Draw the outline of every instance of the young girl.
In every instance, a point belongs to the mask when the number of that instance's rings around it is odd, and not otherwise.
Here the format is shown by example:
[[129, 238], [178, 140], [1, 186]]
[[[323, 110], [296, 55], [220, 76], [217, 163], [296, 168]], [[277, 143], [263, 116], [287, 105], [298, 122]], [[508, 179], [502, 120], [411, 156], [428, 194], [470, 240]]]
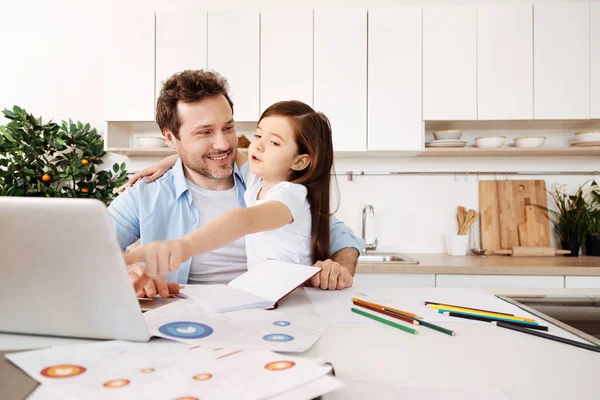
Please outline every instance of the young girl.
[[[313, 110], [310, 106], [298, 101], [283, 101], [270, 106], [260, 117], [255, 134], [248, 151], [248, 156], [238, 151], [236, 160], [246, 183], [245, 201], [248, 208], [233, 209], [178, 240], [155, 242], [139, 247], [126, 256], [126, 263], [146, 262], [145, 272], [149, 276], [165, 275], [178, 268], [181, 263], [194, 255], [214, 250], [246, 235], [246, 249], [249, 269], [269, 259], [308, 265], [329, 258], [330, 208], [330, 174], [333, 164], [333, 150], [331, 128], [326, 116]], [[177, 156], [172, 156], [160, 162], [156, 169], [163, 172], [175, 163]]]

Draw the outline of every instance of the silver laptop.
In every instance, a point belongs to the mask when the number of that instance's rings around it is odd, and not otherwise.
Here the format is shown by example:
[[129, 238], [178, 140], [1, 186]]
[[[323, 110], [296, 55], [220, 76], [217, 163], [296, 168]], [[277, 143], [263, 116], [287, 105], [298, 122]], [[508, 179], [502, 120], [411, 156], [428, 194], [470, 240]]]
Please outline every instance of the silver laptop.
[[117, 339], [146, 342], [149, 338], [148, 330], [130, 281], [118, 242], [105, 205], [97, 200], [85, 199], [30, 198], [22, 197], [0, 197], [0, 331], [5, 332], [101, 339]]

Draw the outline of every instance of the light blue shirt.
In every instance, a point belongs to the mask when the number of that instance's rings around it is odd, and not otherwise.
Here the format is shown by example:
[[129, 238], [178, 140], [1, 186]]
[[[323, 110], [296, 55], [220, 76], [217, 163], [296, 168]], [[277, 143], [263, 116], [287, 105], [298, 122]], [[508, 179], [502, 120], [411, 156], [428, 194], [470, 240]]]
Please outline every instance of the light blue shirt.
[[[199, 211], [192, 203], [192, 197], [187, 185], [181, 161], [179, 158], [175, 165], [161, 177], [152, 183], [146, 183], [143, 179], [139, 181], [116, 198], [111, 204], [108, 209], [120, 245], [123, 250], [131, 244], [141, 238], [141, 245], [156, 241], [177, 239], [189, 233], [198, 228], [198, 219]], [[332, 216], [331, 221], [331, 255], [341, 249], [350, 247], [355, 248], [360, 252], [364, 245], [343, 223]], [[176, 282], [180, 284], [187, 284], [189, 275], [191, 263], [191, 257], [177, 269], [166, 275], [165, 279], [170, 282]], [[245, 208], [244, 195], [246, 187], [238, 168], [234, 164], [234, 183], [240, 203]]]

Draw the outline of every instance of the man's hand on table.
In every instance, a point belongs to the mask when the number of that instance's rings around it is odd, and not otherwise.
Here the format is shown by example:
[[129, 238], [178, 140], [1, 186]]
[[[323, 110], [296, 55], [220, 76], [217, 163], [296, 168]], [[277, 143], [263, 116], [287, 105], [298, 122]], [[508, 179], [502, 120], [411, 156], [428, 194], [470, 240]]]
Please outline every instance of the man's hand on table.
[[340, 290], [353, 286], [353, 278], [348, 269], [337, 262], [330, 259], [323, 261], [317, 261], [315, 264], [316, 267], [321, 267], [322, 269], [320, 272], [311, 278], [310, 283], [313, 287], [325, 290]]
[[134, 287], [134, 289], [138, 298], [149, 297], [153, 297], [157, 294], [164, 298], [168, 297], [179, 292], [180, 288], [179, 284], [175, 283], [167, 282], [161, 277], [152, 279], [145, 274], [144, 269], [140, 266], [133, 266], [128, 269], [128, 273]]

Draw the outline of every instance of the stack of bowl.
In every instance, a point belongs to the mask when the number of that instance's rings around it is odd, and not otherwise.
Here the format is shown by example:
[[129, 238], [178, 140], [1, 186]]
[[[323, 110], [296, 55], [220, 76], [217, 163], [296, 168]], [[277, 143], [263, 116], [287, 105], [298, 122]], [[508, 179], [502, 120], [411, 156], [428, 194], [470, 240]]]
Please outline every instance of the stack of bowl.
[[574, 141], [571, 146], [581, 147], [600, 146], [600, 130], [593, 131], [576, 132]]
[[425, 147], [451, 147], [458, 148], [467, 146], [467, 141], [460, 140], [462, 136], [463, 130], [443, 130], [439, 131], [433, 131], [434, 140], [425, 143]]

